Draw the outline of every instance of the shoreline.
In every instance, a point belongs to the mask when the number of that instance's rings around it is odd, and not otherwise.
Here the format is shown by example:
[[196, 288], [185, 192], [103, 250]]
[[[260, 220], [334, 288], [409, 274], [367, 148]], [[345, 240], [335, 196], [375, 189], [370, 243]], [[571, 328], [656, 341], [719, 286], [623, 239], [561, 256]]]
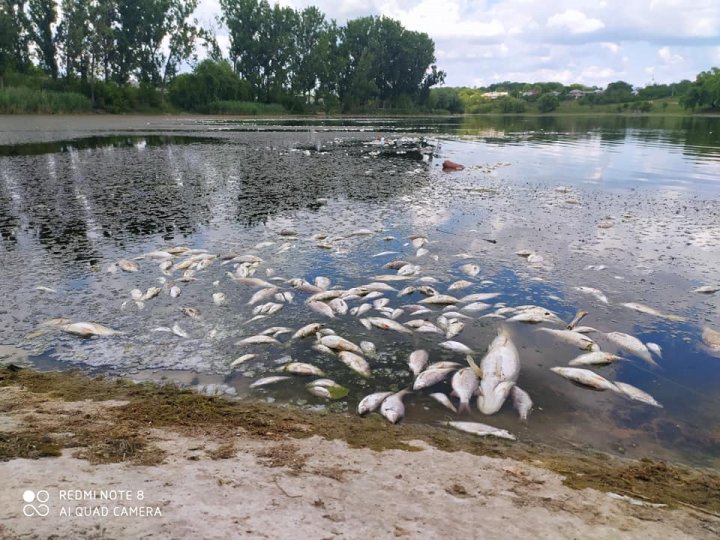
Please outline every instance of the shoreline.
[[[458, 503], [502, 507], [510, 519], [520, 521], [509, 537], [522, 537], [542, 523], [554, 537], [611, 537], [622, 531], [625, 537], [661, 538], [669, 526], [693, 538], [712, 537], [720, 531], [720, 474], [648, 460], [635, 461], [584, 450], [561, 452], [543, 445], [479, 438], [444, 427], [409, 424], [392, 426], [375, 414], [362, 419], [352, 414], [315, 412], [259, 402], [208, 397], [174, 387], [105, 378], [91, 378], [78, 372], [42, 372], [8, 367], [0, 371], [0, 474], [10, 481], [0, 493], [0, 508], [6, 509], [1, 517], [8, 534], [45, 536], [57, 530], [70, 537], [95, 526], [106, 527], [109, 537], [139, 534], [151, 528], [155, 535], [177, 537], [178, 532], [222, 538], [230, 534], [235, 502], [241, 500], [249, 537], [284, 537], [289, 525], [313, 537], [330, 514], [331, 537], [353, 537], [365, 511], [374, 515], [364, 525], [363, 534], [412, 537], [441, 532], [421, 529], [442, 523], [451, 538], [501, 523], [476, 517], [462, 523], [450, 519]], [[31, 521], [20, 513], [22, 486], [40, 487], [42, 482], [54, 496], [60, 489], [139, 489], [150, 486], [164, 517], [141, 520], [94, 518]], [[356, 497], [378, 508], [363, 510], [352, 502]], [[263, 515], [269, 504], [279, 516], [275, 521]], [[198, 502], [207, 499], [218, 503], [211, 510]], [[202, 514], [203, 510], [218, 518], [217, 527]], [[411, 523], [401, 516], [408, 514], [419, 516]], [[614, 496], [629, 497], [636, 502], [610, 499]], [[416, 494], [433, 507], [420, 506]], [[189, 512], [193, 519], [180, 519], [181, 512]], [[650, 522], [659, 528], [651, 533], [646, 527]]]

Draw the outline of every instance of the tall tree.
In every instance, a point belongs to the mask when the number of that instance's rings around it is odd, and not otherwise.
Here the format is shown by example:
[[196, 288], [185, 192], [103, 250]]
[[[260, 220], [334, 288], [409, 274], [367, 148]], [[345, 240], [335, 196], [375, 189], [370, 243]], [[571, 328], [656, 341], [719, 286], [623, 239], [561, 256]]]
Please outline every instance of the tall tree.
[[29, 50], [30, 37], [29, 28], [30, 24], [26, 15], [25, 0], [0, 0], [0, 87], [4, 82], [4, 75], [10, 71], [25, 71], [31, 64]]
[[56, 0], [29, 0], [29, 21], [31, 25], [32, 37], [36, 45], [38, 54], [40, 67], [53, 78], [57, 78], [58, 72], [56, 56], [56, 45], [53, 29], [53, 25], [57, 20]]

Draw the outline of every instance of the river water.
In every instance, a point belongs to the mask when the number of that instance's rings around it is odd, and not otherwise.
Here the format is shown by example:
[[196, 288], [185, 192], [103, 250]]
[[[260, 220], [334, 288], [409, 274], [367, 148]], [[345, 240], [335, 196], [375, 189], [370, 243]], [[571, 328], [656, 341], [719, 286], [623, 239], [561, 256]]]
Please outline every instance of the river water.
[[[463, 278], [472, 284], [449, 294], [499, 293], [482, 312], [466, 312], [465, 327], [455, 339], [474, 349], [477, 362], [503, 326], [518, 348], [522, 367], [517, 383], [535, 402], [528, 422], [521, 422], [510, 401], [493, 417], [476, 411], [464, 417], [507, 429], [526, 441], [583, 446], [634, 457], [652, 457], [713, 467], [720, 465], [720, 357], [702, 338], [703, 328], [720, 329], [720, 295], [691, 292], [700, 286], [720, 284], [720, 118], [510, 117], [253, 121], [187, 117], [0, 117], [0, 346], [21, 348], [39, 369], [80, 369], [193, 386], [211, 384], [236, 396], [351, 412], [363, 396], [374, 391], [396, 391], [413, 384], [406, 360], [413, 349], [427, 349], [432, 361], [464, 361], [464, 356], [441, 348], [442, 334], [367, 330], [353, 314], [326, 318], [304, 304], [309, 294], [293, 289], [288, 279], [328, 277], [332, 288], [350, 289], [396, 272], [382, 265], [400, 258], [420, 267], [409, 280], [388, 282], [395, 288], [428, 285], [445, 294], [450, 284]], [[598, 329], [591, 335], [605, 351], [621, 353], [625, 360], [593, 370], [610, 380], [629, 383], [652, 395], [663, 408], [574, 385], [550, 371], [584, 352], [538, 329], [562, 327], [550, 324], [530, 325], [482, 315], [529, 304], [543, 306], [568, 323], [580, 309], [589, 312], [580, 324]], [[262, 259], [254, 274], [295, 297], [283, 305], [276, 314], [254, 321], [249, 299], [258, 290], [230, 278], [237, 265], [217, 259], [182, 282], [183, 270], [161, 272], [158, 260], [137, 257], [177, 245], [218, 254], [252, 254]], [[274, 325], [296, 329], [317, 320], [352, 342], [373, 341], [379, 354], [367, 358], [374, 375], [364, 380], [336, 359], [313, 350], [313, 337], [295, 341], [283, 333], [275, 345], [237, 345], [238, 341]], [[274, 375], [287, 356], [315, 365], [350, 392], [333, 403], [310, 395], [301, 376], [258, 389], [248, 388], [259, 377]], [[448, 381], [405, 397], [407, 422], [437, 422], [456, 417], [427, 396], [432, 392], [451, 392]], [[118, 335], [85, 339], [42, 325], [52, 318], [97, 322], [122, 332]], [[604, 333], [618, 331], [661, 346], [655, 366], [614, 346]], [[426, 298], [419, 292], [400, 297], [394, 290], [385, 294], [391, 308], [404, 308], [398, 322], [425, 317], [434, 322], [444, 306], [430, 306], [431, 312], [414, 317], [407, 306]], [[136, 305], [130, 290], [160, 287], [159, 296]], [[465, 170], [446, 174], [439, 165], [447, 158], [465, 165]], [[113, 265], [120, 259], [136, 259], [138, 272], [124, 272]], [[637, 312], [622, 304], [633, 302], [653, 307], [661, 316]], [[418, 254], [409, 237], [427, 237], [426, 254]], [[576, 287], [592, 287], [605, 293], [607, 303]], [[235, 367], [230, 362], [247, 352], [258, 356]], [[480, 273], [470, 278], [460, 267], [476, 263]], [[540, 256], [536, 263], [516, 254], [523, 249]], [[199, 318], [185, 317], [182, 307], [199, 309]], [[226, 302], [216, 305], [212, 294], [224, 293]], [[177, 324], [189, 337], [166, 331]], [[174, 284], [181, 289], [178, 298], [168, 294]], [[374, 308], [365, 316], [384, 316]], [[352, 234], [366, 228], [373, 234]]]

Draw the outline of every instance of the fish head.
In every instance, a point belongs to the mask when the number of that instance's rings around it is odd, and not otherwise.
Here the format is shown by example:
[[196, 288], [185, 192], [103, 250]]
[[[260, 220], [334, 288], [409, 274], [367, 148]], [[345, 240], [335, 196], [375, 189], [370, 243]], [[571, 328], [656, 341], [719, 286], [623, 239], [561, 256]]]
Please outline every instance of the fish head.
[[496, 386], [489, 390], [483, 390], [479, 396], [478, 394], [477, 403], [478, 409], [484, 414], [490, 415], [498, 412], [506, 400], [511, 390], [515, 383], [512, 381], [504, 381], [497, 384]]
[[392, 409], [387, 409], [383, 410], [383, 412], [387, 420], [394, 424], [398, 422], [401, 418], [401, 414], [396, 410]]

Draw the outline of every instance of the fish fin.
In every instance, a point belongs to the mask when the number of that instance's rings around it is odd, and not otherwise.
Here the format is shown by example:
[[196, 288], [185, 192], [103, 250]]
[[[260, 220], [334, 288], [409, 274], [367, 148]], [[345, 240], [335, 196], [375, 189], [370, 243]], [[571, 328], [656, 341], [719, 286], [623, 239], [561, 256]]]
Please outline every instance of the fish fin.
[[482, 378], [482, 372], [480, 368], [474, 360], [474, 358], [470, 355], [466, 355], [466, 360], [475, 373], [478, 377], [478, 378]]
[[470, 407], [468, 403], [461, 402], [458, 407], [457, 410], [458, 410], [458, 414], [467, 413], [469, 414], [471, 411]]

